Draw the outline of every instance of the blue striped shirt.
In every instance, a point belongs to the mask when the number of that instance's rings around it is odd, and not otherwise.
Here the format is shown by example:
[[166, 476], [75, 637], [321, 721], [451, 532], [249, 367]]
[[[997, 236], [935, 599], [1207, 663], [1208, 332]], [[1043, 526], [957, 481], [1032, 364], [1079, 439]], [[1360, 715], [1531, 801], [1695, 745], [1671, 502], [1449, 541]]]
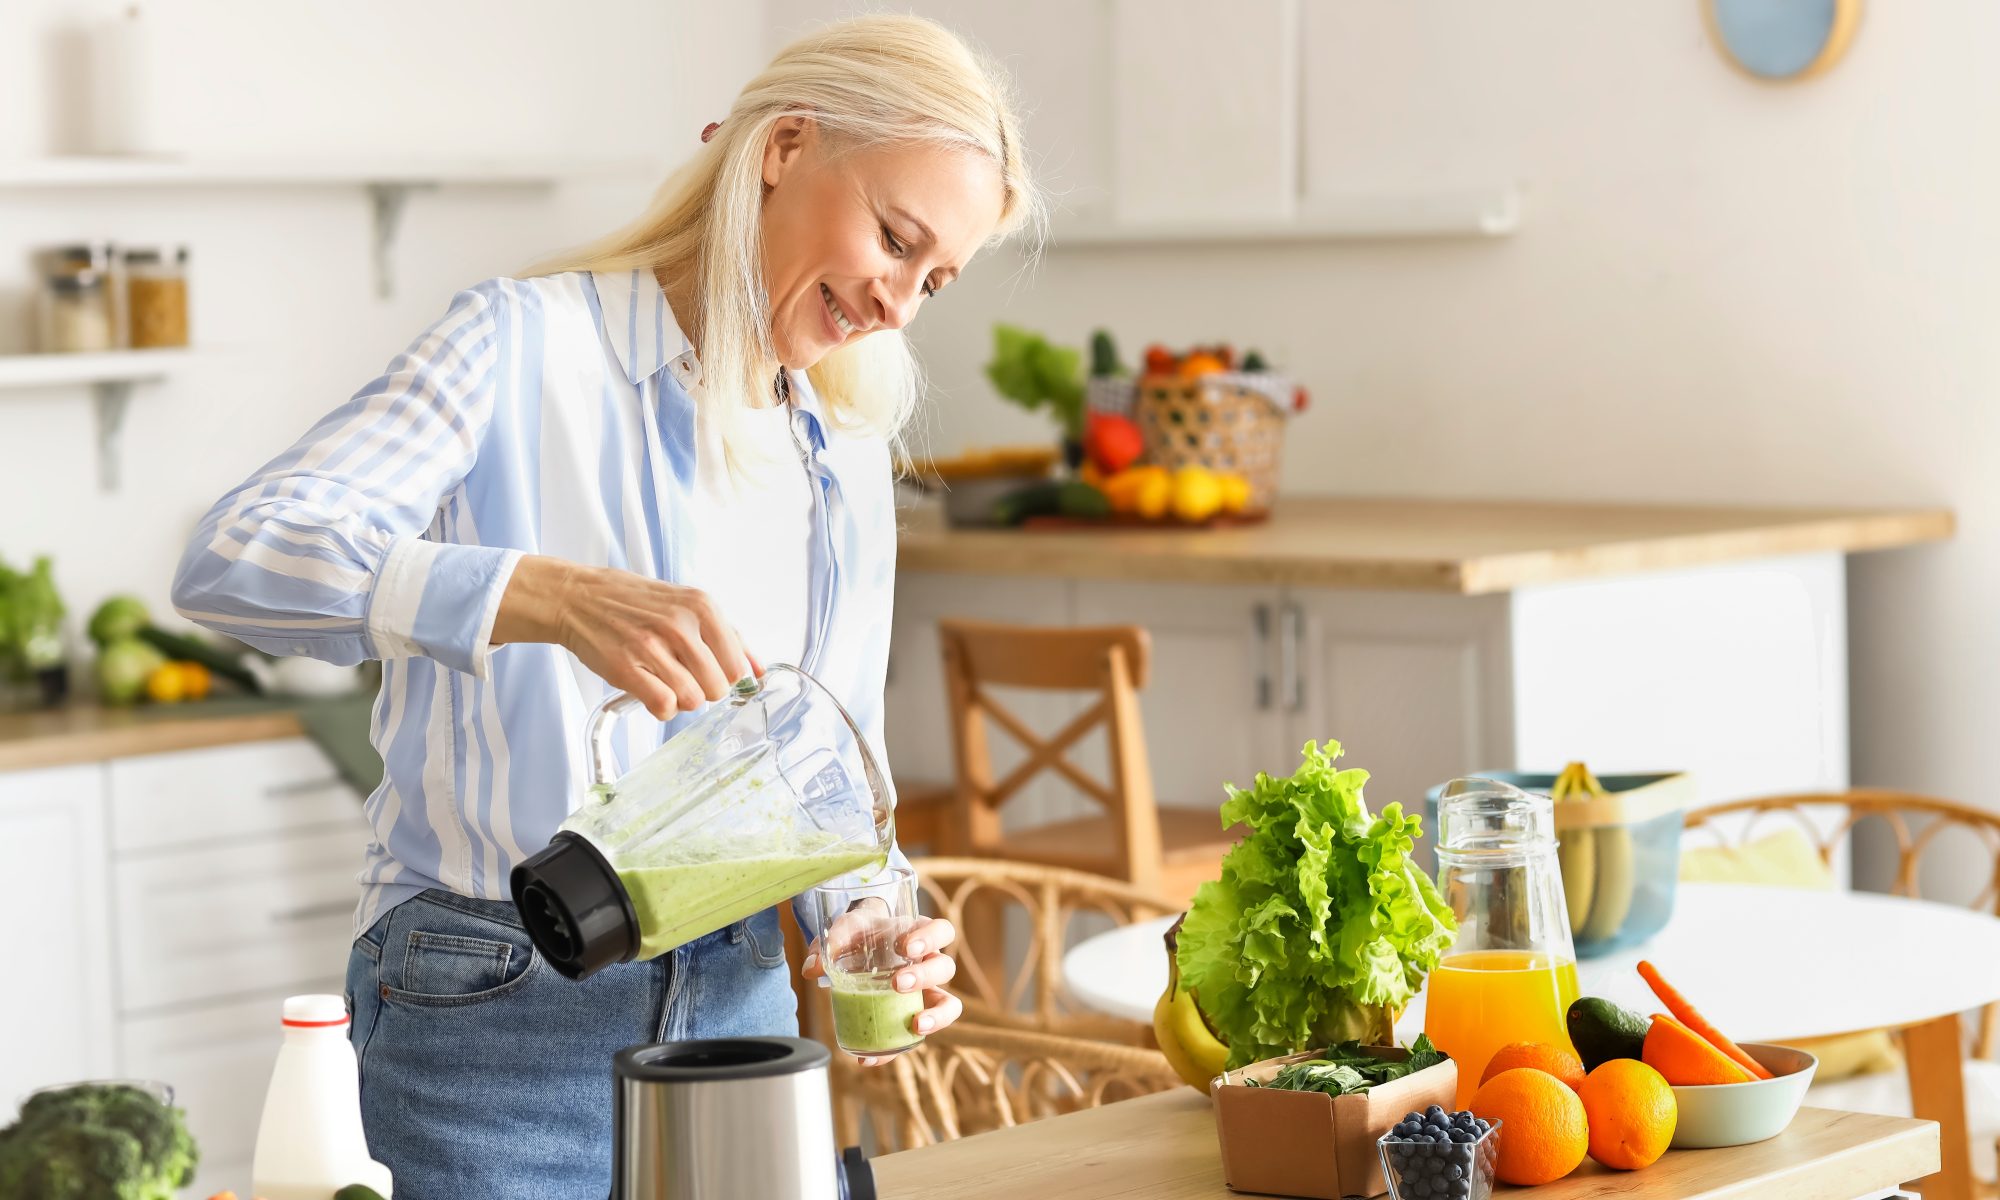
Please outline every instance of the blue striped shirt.
[[[650, 271], [490, 279], [456, 295], [448, 311], [374, 380], [214, 506], [201, 523], [175, 575], [173, 603], [185, 617], [276, 654], [303, 654], [346, 665], [377, 657], [385, 662], [371, 733], [386, 775], [364, 806], [374, 834], [365, 852], [356, 929], [365, 931], [386, 909], [429, 887], [485, 898], [506, 898], [510, 868], [545, 845], [588, 785], [582, 725], [609, 687], [561, 646], [488, 643], [499, 601], [519, 557], [534, 552], [685, 584], [699, 531], [691, 519], [700, 366]], [[896, 535], [890, 457], [883, 439], [835, 428], [800, 372], [791, 375], [796, 423], [816, 487], [806, 666], [847, 706], [879, 757]], [[623, 727], [622, 762], [634, 763], [674, 729], [640, 716]]]

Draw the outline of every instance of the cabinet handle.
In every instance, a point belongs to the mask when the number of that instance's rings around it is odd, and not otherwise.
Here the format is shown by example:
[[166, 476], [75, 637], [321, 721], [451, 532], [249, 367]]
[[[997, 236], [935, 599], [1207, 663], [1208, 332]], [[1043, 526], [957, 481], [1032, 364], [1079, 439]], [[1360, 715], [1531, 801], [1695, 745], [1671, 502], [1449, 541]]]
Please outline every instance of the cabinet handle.
[[263, 791], [264, 798], [268, 800], [287, 800], [316, 794], [341, 785], [343, 781], [338, 775], [267, 786]]
[[317, 904], [305, 905], [273, 912], [268, 916], [272, 924], [292, 924], [332, 916], [352, 913], [355, 907], [353, 901], [331, 901]]
[[1305, 674], [1302, 661], [1304, 642], [1304, 618], [1302, 609], [1296, 602], [1284, 605], [1280, 639], [1281, 661], [1289, 711], [1302, 712], [1306, 706], [1305, 687]]
[[1252, 653], [1254, 700], [1256, 710], [1269, 711], [1274, 703], [1274, 687], [1270, 667], [1270, 647], [1272, 612], [1269, 604], [1259, 603], [1253, 606], [1253, 623], [1254, 635]]

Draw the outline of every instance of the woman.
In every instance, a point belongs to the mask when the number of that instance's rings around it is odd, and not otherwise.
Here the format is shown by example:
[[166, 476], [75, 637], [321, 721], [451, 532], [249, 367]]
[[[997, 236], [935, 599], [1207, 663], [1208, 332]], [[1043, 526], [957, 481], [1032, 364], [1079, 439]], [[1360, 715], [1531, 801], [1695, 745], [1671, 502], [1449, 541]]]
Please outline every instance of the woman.
[[[385, 662], [373, 733], [387, 776], [365, 807], [373, 829], [347, 982], [370, 1149], [394, 1171], [401, 1200], [603, 1197], [609, 1184], [610, 1056], [636, 1041], [794, 1032], [794, 1007], [775, 910], [667, 954], [568, 982], [537, 958], [507, 897], [509, 868], [545, 845], [584, 787], [581, 722], [611, 690], [634, 692], [661, 721], [698, 709], [765, 661], [797, 661], [829, 686], [879, 747], [895, 547], [889, 446], [917, 398], [918, 376], [900, 330], [987, 245], [1039, 212], [1001, 79], [945, 29], [919, 18], [876, 16], [836, 24], [787, 48], [753, 81], [638, 223], [529, 278], [489, 280], [466, 291], [386, 372], [213, 508], [181, 561], [173, 596], [183, 615], [272, 652]], [[917, 1027], [934, 1032], [958, 1016], [944, 921], [911, 934], [921, 961], [898, 982], [926, 996]], [[630, 763], [672, 730], [633, 720], [624, 749]]]

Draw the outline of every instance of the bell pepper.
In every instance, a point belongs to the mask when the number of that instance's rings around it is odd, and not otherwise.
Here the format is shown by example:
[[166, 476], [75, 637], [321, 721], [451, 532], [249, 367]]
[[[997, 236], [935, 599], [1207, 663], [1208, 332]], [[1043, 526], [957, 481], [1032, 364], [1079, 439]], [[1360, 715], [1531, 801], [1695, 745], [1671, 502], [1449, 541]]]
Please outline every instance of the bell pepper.
[[1091, 413], [1088, 419], [1085, 436], [1085, 449], [1090, 459], [1105, 476], [1113, 476], [1136, 463], [1144, 451], [1144, 437], [1137, 424], [1129, 418], [1115, 413]]

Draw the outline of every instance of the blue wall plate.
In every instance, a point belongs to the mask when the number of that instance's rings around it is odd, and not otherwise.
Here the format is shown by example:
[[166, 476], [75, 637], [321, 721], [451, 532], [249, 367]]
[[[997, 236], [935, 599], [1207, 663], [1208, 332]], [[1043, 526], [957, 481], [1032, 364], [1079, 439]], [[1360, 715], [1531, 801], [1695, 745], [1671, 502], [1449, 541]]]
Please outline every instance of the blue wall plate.
[[1807, 78], [1827, 71], [1843, 54], [1858, 25], [1863, 0], [1705, 0], [1710, 26], [1721, 50], [1745, 72], [1764, 80], [1787, 80]]

